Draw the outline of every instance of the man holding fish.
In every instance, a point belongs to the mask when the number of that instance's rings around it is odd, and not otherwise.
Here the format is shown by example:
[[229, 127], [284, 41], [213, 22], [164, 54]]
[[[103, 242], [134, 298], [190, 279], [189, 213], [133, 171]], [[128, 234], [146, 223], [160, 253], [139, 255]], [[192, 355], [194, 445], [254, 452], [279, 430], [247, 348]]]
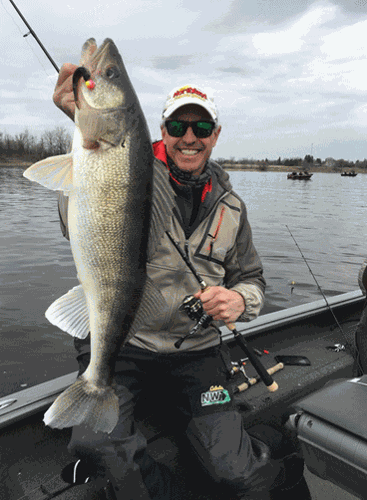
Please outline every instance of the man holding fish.
[[[270, 458], [272, 429], [262, 437], [256, 429], [251, 437], [243, 428], [241, 415], [236, 408], [229, 384], [230, 361], [220, 338], [218, 322], [249, 321], [257, 317], [263, 305], [265, 284], [261, 262], [254, 246], [244, 203], [232, 189], [228, 175], [210, 157], [221, 132], [216, 104], [207, 91], [196, 85], [182, 85], [173, 89], [164, 103], [161, 119], [162, 140], [149, 146], [149, 135], [141, 108], [116, 47], [109, 39], [98, 49], [92, 38], [84, 45], [80, 67], [70, 64], [62, 65], [54, 95], [54, 103], [75, 121], [77, 130], [70, 159], [42, 161], [30, 168], [29, 178], [60, 192], [59, 211], [63, 235], [69, 238], [81, 285], [53, 303], [46, 314], [52, 323], [74, 335], [81, 373], [75, 384], [59, 397], [45, 415], [45, 423], [55, 428], [74, 427], [69, 449], [79, 460], [69, 469], [75, 483], [81, 469], [89, 477], [107, 474], [111, 478], [116, 498], [180, 499], [180, 493], [166, 468], [146, 453], [147, 441], [134, 422], [134, 407], [153, 386], [165, 395], [165, 413], [178, 410], [182, 418], [177, 431], [185, 435], [195, 454], [214, 483], [225, 487], [229, 498], [252, 498], [251, 494], [260, 494], [262, 499], [311, 498], [301, 472], [297, 475], [285, 470], [282, 460]], [[184, 297], [193, 294], [213, 321], [188, 336], [196, 322], [181, 308]], [[173, 244], [172, 239], [184, 250], [189, 260], [208, 285], [208, 289], [197, 291], [197, 282]]]

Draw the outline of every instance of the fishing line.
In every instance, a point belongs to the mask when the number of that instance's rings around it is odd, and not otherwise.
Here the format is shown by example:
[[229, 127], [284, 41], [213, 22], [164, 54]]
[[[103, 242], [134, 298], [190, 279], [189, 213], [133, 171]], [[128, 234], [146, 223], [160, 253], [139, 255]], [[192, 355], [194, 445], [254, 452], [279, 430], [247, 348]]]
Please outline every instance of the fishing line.
[[[32, 35], [35, 39], [37, 43], [41, 46], [42, 50], [45, 50], [42, 44], [39, 40], [33, 29], [29, 25], [17, 8], [12, 0], [10, 1], [26, 25], [29, 30], [28, 33], [24, 34], [24, 29], [22, 30], [10, 12], [6, 8], [3, 0], [1, 0], [1, 4], [6, 12], [18, 29], [23, 38], [25, 38], [28, 45], [42, 67], [44, 71], [48, 78], [48, 79], [52, 78], [47, 72], [45, 67], [34, 49], [28, 40], [28, 35]], [[46, 51], [46, 54], [54, 66], [58, 70], [57, 66], [53, 61], [51, 57]]]
[[334, 318], [334, 319], [342, 333], [344, 333], [342, 328], [336, 317], [329, 304], [317, 280], [308, 263], [302, 251], [294, 237], [292, 233], [287, 225], [285, 225], [290, 234], [298, 249], [312, 276], [318, 288], [324, 299]]
[[349, 341], [347, 336], [337, 318], [334, 313], [326, 297], [308, 263], [302, 251], [294, 237], [292, 233], [287, 225], [285, 225], [297, 247], [313, 278], [319, 290], [322, 295], [325, 302], [335, 321], [346, 342], [346, 344], [349, 348], [352, 356], [358, 364], [359, 368], [363, 371], [359, 360], [358, 355], [353, 346]]

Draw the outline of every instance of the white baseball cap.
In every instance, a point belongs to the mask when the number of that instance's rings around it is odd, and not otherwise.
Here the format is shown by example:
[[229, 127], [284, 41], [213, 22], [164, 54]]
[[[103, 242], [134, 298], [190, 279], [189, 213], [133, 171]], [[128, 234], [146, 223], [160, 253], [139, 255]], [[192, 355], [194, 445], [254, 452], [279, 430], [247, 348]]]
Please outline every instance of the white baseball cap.
[[167, 97], [162, 113], [162, 120], [167, 119], [174, 111], [183, 106], [189, 104], [195, 104], [200, 106], [207, 110], [214, 121], [218, 123], [218, 111], [213, 98], [209, 96], [208, 92], [198, 86], [189, 84], [177, 87], [176, 87], [171, 91]]

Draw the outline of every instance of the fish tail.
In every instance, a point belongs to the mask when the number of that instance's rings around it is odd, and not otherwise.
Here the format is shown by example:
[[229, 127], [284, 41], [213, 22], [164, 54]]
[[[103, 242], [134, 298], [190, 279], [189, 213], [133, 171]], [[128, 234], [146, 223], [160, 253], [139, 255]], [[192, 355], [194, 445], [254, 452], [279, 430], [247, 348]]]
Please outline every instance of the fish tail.
[[100, 431], [110, 433], [117, 424], [119, 415], [119, 401], [113, 389], [109, 386], [97, 387], [81, 375], [73, 385], [60, 394], [45, 414], [43, 420], [45, 424], [53, 428], [59, 429], [81, 425], [88, 425], [95, 433]]

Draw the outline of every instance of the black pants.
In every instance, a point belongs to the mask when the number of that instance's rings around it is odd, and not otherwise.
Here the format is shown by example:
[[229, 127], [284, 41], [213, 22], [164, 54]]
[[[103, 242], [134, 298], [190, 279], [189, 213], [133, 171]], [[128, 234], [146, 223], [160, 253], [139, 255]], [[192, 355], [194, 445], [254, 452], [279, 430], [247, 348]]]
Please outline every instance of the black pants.
[[[223, 360], [220, 346], [196, 353], [160, 354], [126, 346], [116, 364], [115, 378], [120, 404], [120, 419], [112, 434], [96, 433], [84, 426], [74, 426], [69, 451], [85, 462], [98, 474], [107, 474], [112, 480], [117, 498], [146, 500], [150, 499], [169, 500], [182, 498], [174, 483], [168, 470], [164, 465], [152, 459], [146, 451], [147, 440], [135, 424], [134, 412], [138, 399], [140, 405], [144, 402], [147, 392], [155, 391], [164, 397], [164, 408], [157, 408], [157, 412], [170, 412], [173, 407], [179, 411], [182, 417], [178, 433], [184, 434], [198, 462], [214, 484], [228, 488], [228, 498], [251, 498], [251, 493], [263, 494], [267, 499], [267, 493], [282, 476], [282, 459], [269, 459], [269, 447], [255, 437], [251, 437], [243, 430], [242, 419], [233, 402], [233, 398], [228, 386], [228, 369]], [[87, 367], [89, 360], [85, 354], [80, 359], [81, 372]]]

